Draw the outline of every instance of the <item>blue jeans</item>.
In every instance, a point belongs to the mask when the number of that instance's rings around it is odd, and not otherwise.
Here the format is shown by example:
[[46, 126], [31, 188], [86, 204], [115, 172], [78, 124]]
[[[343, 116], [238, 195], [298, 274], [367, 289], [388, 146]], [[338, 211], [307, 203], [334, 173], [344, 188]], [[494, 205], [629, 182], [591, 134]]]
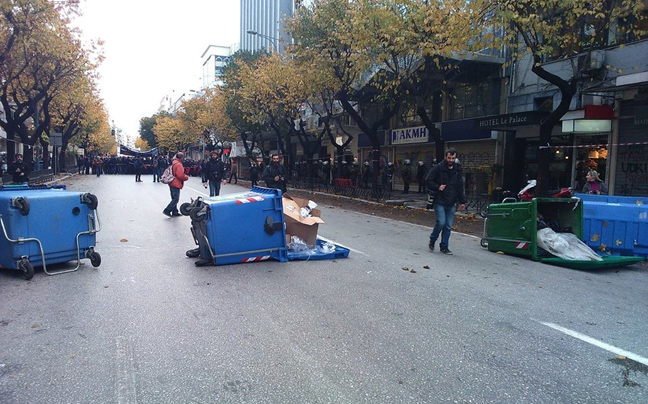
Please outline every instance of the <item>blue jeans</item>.
[[179, 214], [177, 206], [179, 202], [180, 194], [180, 189], [178, 188], [172, 187], [170, 186], [171, 201], [164, 210], [165, 212], [173, 214]]
[[434, 205], [436, 220], [434, 228], [430, 236], [430, 240], [434, 242], [438, 239], [440, 232], [441, 234], [441, 239], [440, 248], [448, 248], [449, 244], [449, 240], [453, 223], [455, 208], [454, 204], [449, 206], [436, 203]]
[[220, 192], [221, 184], [221, 180], [213, 181], [215, 180], [209, 180], [210, 197], [217, 196], [219, 196]]

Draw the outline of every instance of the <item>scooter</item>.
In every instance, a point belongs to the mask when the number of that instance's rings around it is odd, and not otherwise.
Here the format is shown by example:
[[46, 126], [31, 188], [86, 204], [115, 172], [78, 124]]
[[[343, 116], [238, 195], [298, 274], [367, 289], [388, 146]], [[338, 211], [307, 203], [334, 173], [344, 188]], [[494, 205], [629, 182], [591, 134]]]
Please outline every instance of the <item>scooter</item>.
[[[509, 191], [504, 193], [504, 198], [502, 202], [504, 203], [508, 202], [531, 201], [535, 196], [534, 190], [537, 184], [537, 180], [533, 179], [527, 181], [527, 185], [523, 188], [518, 193], [514, 198]], [[573, 196], [572, 187], [564, 187], [557, 190], [552, 190], [548, 192], [550, 198], [567, 198]]]

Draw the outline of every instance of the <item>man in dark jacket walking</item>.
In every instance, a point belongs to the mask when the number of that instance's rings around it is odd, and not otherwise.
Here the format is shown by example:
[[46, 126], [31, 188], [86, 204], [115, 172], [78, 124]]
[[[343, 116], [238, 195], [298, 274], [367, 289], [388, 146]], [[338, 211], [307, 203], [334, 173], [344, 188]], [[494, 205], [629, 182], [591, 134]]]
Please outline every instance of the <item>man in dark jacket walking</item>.
[[210, 154], [210, 158], [204, 165], [204, 175], [203, 184], [209, 183], [210, 193], [210, 197], [219, 196], [221, 185], [225, 183], [225, 167], [223, 161], [219, 158], [218, 151], [214, 150]]
[[279, 163], [279, 155], [275, 153], [276, 154], [272, 154], [270, 163], [265, 169], [263, 173], [262, 177], [266, 184], [267, 188], [273, 188], [280, 189], [284, 194], [286, 191], [286, 174], [285, 167]]
[[459, 210], [464, 210], [466, 201], [464, 193], [464, 187], [461, 168], [460, 165], [455, 163], [457, 156], [456, 150], [452, 149], [448, 149], [445, 153], [445, 161], [432, 168], [426, 178], [426, 184], [429, 189], [437, 192], [434, 201], [434, 206], [436, 221], [433, 231], [430, 235], [429, 246], [430, 250], [434, 250], [436, 241], [441, 233], [440, 251], [445, 254], [451, 255], [453, 253], [449, 249], [449, 240], [453, 223], [456, 202], [460, 202]]

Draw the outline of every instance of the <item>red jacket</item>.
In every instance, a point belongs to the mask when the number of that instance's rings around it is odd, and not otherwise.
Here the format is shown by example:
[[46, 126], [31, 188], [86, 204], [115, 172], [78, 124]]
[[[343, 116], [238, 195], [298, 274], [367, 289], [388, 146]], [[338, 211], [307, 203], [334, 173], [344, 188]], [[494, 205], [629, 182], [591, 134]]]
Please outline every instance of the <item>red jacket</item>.
[[168, 185], [171, 187], [182, 189], [184, 185], [184, 182], [190, 178], [185, 174], [183, 163], [178, 159], [174, 158], [172, 161], [172, 168], [174, 176], [173, 181]]

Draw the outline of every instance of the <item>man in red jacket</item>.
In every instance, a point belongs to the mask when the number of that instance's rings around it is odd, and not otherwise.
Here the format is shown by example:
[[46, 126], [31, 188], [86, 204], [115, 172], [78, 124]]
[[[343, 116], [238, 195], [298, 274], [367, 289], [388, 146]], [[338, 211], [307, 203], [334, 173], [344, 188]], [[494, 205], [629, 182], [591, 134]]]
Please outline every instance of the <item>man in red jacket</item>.
[[183, 188], [184, 184], [189, 178], [185, 173], [184, 167], [182, 163], [184, 156], [183, 152], [178, 152], [172, 161], [172, 167], [174, 178], [172, 182], [168, 184], [170, 189], [171, 201], [164, 210], [162, 213], [169, 217], [176, 217], [181, 215], [178, 211], [177, 204], [178, 206], [180, 195], [180, 190]]

